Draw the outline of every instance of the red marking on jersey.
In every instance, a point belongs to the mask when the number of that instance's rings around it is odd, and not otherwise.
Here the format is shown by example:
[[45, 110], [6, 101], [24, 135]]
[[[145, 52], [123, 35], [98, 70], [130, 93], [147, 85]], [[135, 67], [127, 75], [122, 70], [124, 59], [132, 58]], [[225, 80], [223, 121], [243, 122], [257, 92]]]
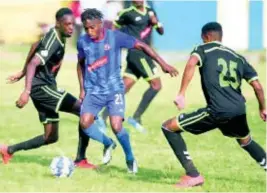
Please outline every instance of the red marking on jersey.
[[59, 67], [60, 69], [61, 63], [61, 62], [57, 65], [53, 66], [51, 71], [53, 72], [51, 73], [56, 73], [54, 72], [58, 71]]
[[140, 34], [141, 39], [143, 39], [147, 37], [151, 32], [152, 31], [152, 27], [150, 26], [149, 26], [145, 28]]
[[88, 70], [91, 72], [98, 68], [100, 68], [100, 67], [105, 65], [105, 63], [106, 65], [108, 61], [108, 57], [106, 56], [104, 56], [98, 59], [89, 66], [88, 65]]

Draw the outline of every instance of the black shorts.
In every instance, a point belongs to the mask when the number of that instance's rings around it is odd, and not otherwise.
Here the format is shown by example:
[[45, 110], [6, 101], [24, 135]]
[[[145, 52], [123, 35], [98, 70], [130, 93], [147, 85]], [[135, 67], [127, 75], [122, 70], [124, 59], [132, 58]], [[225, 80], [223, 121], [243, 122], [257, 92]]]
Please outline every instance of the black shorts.
[[215, 116], [211, 113], [209, 108], [203, 108], [190, 113], [183, 113], [177, 116], [177, 123], [179, 127], [182, 130], [190, 132], [190, 133], [198, 135], [211, 130], [218, 128], [225, 136], [237, 138], [244, 138], [248, 136], [250, 132], [249, 128], [247, 123], [246, 114], [241, 115], [230, 118], [220, 118]]
[[61, 111], [67, 112], [71, 112], [73, 106], [77, 100], [75, 97], [68, 93], [67, 92], [58, 90], [56, 86], [46, 85], [44, 86], [33, 87], [31, 91], [31, 98], [32, 100], [34, 105], [38, 112], [40, 121], [45, 124], [48, 123], [54, 122], [58, 122], [59, 120], [59, 116], [58, 112]]
[[150, 57], [147, 55], [142, 51], [134, 49], [130, 50], [129, 49], [127, 56], [127, 66], [124, 75], [126, 77], [128, 77], [135, 80], [139, 79], [141, 77], [148, 81], [159, 77], [156, 66]]

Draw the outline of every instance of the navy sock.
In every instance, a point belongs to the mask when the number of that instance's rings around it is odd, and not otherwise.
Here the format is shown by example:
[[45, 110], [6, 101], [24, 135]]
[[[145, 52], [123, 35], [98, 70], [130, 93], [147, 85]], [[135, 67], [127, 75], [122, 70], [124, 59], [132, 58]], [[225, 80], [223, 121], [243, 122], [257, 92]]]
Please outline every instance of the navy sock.
[[112, 144], [113, 143], [112, 140], [99, 130], [99, 129], [95, 123], [93, 123], [89, 128], [85, 129], [83, 129], [84, 133], [90, 137], [91, 138], [103, 144], [105, 145], [103, 146], [108, 146]]
[[134, 156], [133, 155], [131, 146], [130, 142], [129, 135], [125, 129], [123, 127], [122, 130], [116, 134], [116, 136], [122, 147], [124, 151], [126, 157], [126, 161], [130, 161], [134, 160]]

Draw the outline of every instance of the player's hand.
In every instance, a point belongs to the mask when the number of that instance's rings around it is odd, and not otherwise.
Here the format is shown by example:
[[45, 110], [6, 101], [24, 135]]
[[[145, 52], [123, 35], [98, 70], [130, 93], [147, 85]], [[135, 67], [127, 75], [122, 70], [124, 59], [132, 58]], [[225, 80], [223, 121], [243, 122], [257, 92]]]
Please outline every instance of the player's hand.
[[185, 99], [184, 95], [179, 95], [175, 98], [174, 102], [178, 109], [180, 110], [184, 109], [185, 105]]
[[178, 75], [179, 74], [177, 70], [175, 70], [177, 69], [172, 66], [167, 64], [163, 65], [162, 68], [163, 72], [167, 73], [171, 75], [171, 77], [174, 77]]
[[79, 101], [82, 102], [84, 99], [85, 95], [85, 91], [83, 90], [81, 90], [80, 93], [79, 97]]
[[29, 99], [29, 92], [25, 90], [25, 92], [24, 90], [20, 96], [20, 98], [16, 101], [16, 105], [18, 108], [22, 108], [28, 103]]
[[260, 110], [260, 116], [263, 121], [266, 121], [266, 109], [262, 109], [264, 110]]
[[24, 76], [23, 72], [19, 72], [15, 74], [8, 77], [7, 80], [7, 84], [11, 84], [17, 82]]

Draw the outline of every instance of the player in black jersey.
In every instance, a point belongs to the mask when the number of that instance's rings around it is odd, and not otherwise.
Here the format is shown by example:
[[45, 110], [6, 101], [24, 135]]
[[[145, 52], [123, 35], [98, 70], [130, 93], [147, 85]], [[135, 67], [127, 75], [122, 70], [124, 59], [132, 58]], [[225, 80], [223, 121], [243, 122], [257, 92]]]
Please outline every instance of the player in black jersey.
[[[81, 101], [80, 101], [70, 94], [65, 91], [58, 89], [56, 81], [56, 77], [61, 65], [65, 50], [65, 42], [66, 38], [71, 37], [73, 30], [73, 15], [71, 10], [67, 8], [62, 8], [56, 12], [56, 27], [51, 29], [42, 39], [42, 40], [34, 44], [31, 49], [26, 60], [24, 68], [21, 72], [9, 77], [9, 81], [12, 83], [16, 82], [26, 75], [26, 81], [25, 88], [16, 104], [18, 108], [23, 108], [28, 102], [30, 96], [33, 102], [33, 103], [39, 114], [39, 118], [44, 126], [45, 133], [27, 141], [9, 146], [4, 145], [0, 146], [0, 150], [4, 164], [8, 163], [14, 153], [21, 150], [27, 150], [41, 147], [41, 146], [55, 143], [58, 139], [58, 133], [59, 111], [70, 113], [79, 116], [80, 112]], [[79, 127], [79, 140], [77, 157], [75, 162], [78, 167], [89, 168], [94, 169], [96, 166], [88, 162], [85, 157], [85, 152], [89, 139]], [[101, 132], [97, 130], [96, 132]]]
[[[137, 80], [141, 77], [145, 79], [151, 85], [148, 89], [144, 94], [141, 101], [134, 114], [132, 119], [130, 116], [131, 121], [128, 122], [132, 123], [136, 127], [141, 124], [141, 117], [151, 102], [157, 94], [161, 89], [161, 80], [157, 72], [157, 68], [152, 59], [146, 54], [142, 51], [135, 49], [129, 49], [127, 57], [127, 66], [123, 78], [125, 86], [125, 92], [127, 93], [133, 86]], [[114, 21], [114, 26], [124, 32], [128, 34], [133, 36], [139, 40], [144, 42], [149, 45], [153, 27], [161, 36], [164, 32], [163, 28], [161, 24], [158, 20], [156, 14], [154, 10], [144, 5], [144, 0], [132, 0], [132, 6], [126, 9], [122, 10], [119, 14], [118, 19]], [[106, 110], [103, 114], [103, 118], [106, 119], [107, 115]]]
[[176, 156], [186, 171], [186, 175], [182, 177], [176, 186], [179, 187], [190, 187], [203, 184], [205, 179], [198, 172], [191, 159], [187, 150], [186, 145], [181, 135], [182, 131], [186, 131], [197, 135], [217, 128], [221, 131], [223, 135], [235, 138], [242, 148], [248, 152], [252, 158], [266, 170], [266, 153], [251, 137], [249, 128], [247, 123], [245, 105], [245, 99], [241, 92], [241, 83], [244, 78], [253, 88], [259, 103], [259, 111], [261, 119], [266, 121], [266, 109], [263, 89], [258, 79], [257, 73], [252, 66], [248, 63], [246, 59], [221, 43], [222, 37], [222, 28], [220, 24], [216, 22], [211, 22], [203, 26], [202, 31], [202, 37], [204, 44], [198, 46], [193, 50], [189, 59], [186, 65], [179, 94], [175, 100], [176, 105], [180, 109], [184, 108], [186, 90], [194, 74], [195, 68], [198, 65], [201, 78], [202, 88], [207, 104], [207, 106], [190, 113], [183, 113], [174, 118], [167, 120], [162, 126], [162, 130]]

